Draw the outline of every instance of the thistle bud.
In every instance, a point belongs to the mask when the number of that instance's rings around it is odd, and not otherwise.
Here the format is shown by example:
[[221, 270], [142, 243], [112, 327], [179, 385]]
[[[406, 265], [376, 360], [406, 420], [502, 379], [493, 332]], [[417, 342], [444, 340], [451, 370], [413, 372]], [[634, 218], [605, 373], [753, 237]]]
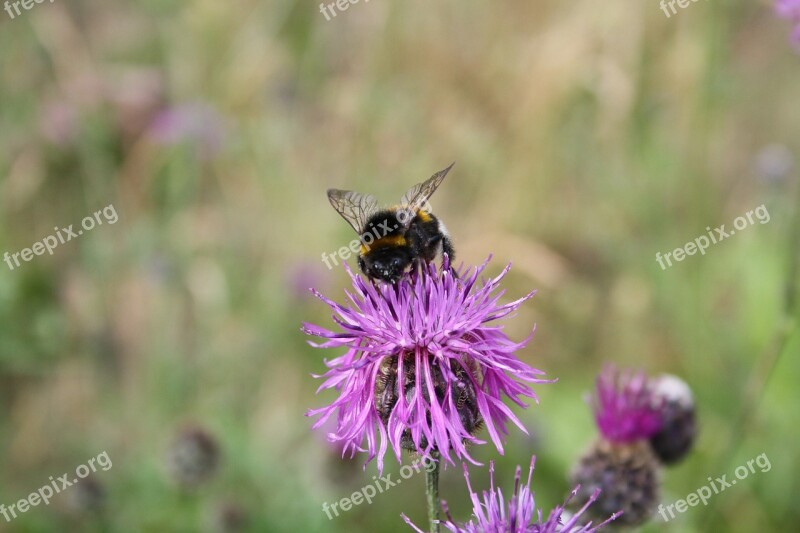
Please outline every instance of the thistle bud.
[[79, 482], [72, 487], [68, 494], [67, 504], [70, 509], [76, 513], [81, 514], [92, 514], [100, 512], [105, 508], [107, 498], [106, 487], [95, 476], [91, 475], [79, 481]]
[[643, 441], [628, 443], [614, 443], [600, 437], [579, 461], [572, 474], [571, 483], [581, 485], [575, 499], [578, 505], [588, 502], [597, 489], [601, 490], [594, 504], [589, 509], [590, 517], [601, 518], [623, 511], [613, 525], [638, 526], [648, 521], [654, 513], [660, 499], [660, 469], [659, 462], [647, 443]]
[[216, 472], [220, 459], [220, 452], [216, 439], [203, 429], [198, 427], [189, 427], [181, 432], [176, 438], [168, 451], [167, 460], [167, 468], [174, 482], [181, 487], [190, 489], [195, 488], [211, 478]]
[[244, 531], [248, 528], [250, 520], [247, 511], [237, 503], [229, 502], [222, 505], [216, 509], [215, 515], [213, 520], [212, 529], [215, 533], [236, 533]]

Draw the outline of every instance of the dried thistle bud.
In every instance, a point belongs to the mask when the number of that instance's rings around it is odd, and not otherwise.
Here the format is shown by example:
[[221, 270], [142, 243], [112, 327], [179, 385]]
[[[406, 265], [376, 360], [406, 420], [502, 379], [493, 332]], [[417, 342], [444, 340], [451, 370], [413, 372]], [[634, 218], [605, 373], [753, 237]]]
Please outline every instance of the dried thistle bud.
[[171, 477], [176, 484], [184, 488], [195, 488], [210, 479], [215, 474], [220, 461], [220, 451], [216, 440], [204, 429], [197, 427], [189, 427], [180, 432], [168, 450], [167, 461], [167, 468]]
[[587, 503], [597, 490], [601, 492], [588, 511], [592, 518], [604, 518], [614, 513], [623, 512], [612, 525], [619, 526], [638, 526], [648, 521], [654, 513], [659, 501], [660, 483], [660, 463], [646, 441], [615, 443], [601, 437], [594, 444], [581, 458], [572, 473], [571, 483], [581, 485], [573, 504], [578, 507]]
[[81, 514], [92, 514], [102, 511], [105, 507], [107, 499], [107, 492], [104, 484], [92, 475], [90, 475], [73, 485], [68, 493], [67, 504], [70, 509], [76, 513]]
[[213, 531], [220, 533], [233, 533], [245, 531], [249, 524], [249, 519], [247, 511], [240, 505], [236, 503], [230, 502], [219, 506], [216, 510], [213, 522]]

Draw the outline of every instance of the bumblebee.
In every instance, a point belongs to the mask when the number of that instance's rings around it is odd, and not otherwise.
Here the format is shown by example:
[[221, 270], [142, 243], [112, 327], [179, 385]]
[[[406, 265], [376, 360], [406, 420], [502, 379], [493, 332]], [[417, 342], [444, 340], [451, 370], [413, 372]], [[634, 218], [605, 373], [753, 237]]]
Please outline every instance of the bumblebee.
[[454, 248], [444, 224], [430, 212], [429, 199], [440, 185], [452, 167], [454, 163], [427, 180], [414, 186], [402, 197], [400, 205], [381, 209], [373, 196], [350, 191], [330, 189], [326, 193], [332, 206], [360, 236], [361, 244], [358, 260], [359, 269], [371, 280], [379, 280], [393, 284], [397, 282], [403, 274], [417, 267], [421, 261], [429, 262], [446, 253], [450, 260], [454, 260]]

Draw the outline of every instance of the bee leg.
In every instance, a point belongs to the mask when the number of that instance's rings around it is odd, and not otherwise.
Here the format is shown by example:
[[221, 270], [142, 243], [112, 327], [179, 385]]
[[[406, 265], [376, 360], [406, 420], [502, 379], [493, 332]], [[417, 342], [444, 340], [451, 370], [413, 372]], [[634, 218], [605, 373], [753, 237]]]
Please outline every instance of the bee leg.
[[451, 263], [455, 260], [455, 251], [452, 242], [448, 237], [444, 236], [442, 239], [442, 253], [447, 254], [449, 259]]
[[442, 253], [447, 255], [449, 263], [449, 269], [454, 277], [459, 278], [456, 270], [454, 267], [455, 255], [455, 251], [451, 240], [445, 235], [442, 239]]

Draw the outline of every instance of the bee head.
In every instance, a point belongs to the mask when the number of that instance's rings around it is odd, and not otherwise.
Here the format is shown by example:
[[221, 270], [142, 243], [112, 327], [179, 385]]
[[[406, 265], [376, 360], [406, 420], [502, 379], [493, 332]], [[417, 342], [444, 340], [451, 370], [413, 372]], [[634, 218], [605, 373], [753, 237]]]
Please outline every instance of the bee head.
[[370, 277], [382, 280], [393, 284], [397, 282], [411, 264], [412, 260], [411, 254], [404, 248], [396, 247], [376, 250], [364, 257], [362, 270]]

